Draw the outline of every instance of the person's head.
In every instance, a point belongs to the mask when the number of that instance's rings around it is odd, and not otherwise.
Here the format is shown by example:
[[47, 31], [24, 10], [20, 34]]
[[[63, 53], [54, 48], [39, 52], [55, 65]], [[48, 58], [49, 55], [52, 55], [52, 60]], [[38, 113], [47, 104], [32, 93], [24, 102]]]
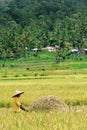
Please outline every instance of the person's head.
[[13, 96], [12, 95], [13, 99], [15, 97], [20, 97], [22, 93], [23, 95], [24, 91], [22, 91], [16, 90]]

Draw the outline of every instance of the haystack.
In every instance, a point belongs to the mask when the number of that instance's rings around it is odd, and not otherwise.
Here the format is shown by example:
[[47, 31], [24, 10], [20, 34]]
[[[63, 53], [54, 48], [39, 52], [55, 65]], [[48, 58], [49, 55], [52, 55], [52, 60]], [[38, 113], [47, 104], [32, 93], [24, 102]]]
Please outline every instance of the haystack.
[[29, 108], [30, 111], [35, 111], [48, 110], [49, 111], [55, 109], [59, 111], [68, 111], [69, 109], [67, 104], [66, 104], [56, 96], [50, 95], [49, 96], [43, 97], [40, 99], [32, 103]]

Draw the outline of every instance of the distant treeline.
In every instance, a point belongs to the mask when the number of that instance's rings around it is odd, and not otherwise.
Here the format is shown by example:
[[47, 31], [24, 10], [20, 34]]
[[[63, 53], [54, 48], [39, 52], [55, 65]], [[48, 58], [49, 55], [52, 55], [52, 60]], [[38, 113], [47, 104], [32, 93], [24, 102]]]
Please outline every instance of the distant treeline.
[[24, 56], [25, 53], [26, 55], [26, 49], [30, 50], [35, 47], [39, 48], [49, 46], [49, 45], [53, 46], [57, 45], [63, 47], [63, 48], [67, 46], [68, 46], [81, 49], [83, 47], [87, 48], [87, 0], [5, 0], [7, 1], [4, 0], [0, 1], [0, 57], [3, 58], [17, 57]]

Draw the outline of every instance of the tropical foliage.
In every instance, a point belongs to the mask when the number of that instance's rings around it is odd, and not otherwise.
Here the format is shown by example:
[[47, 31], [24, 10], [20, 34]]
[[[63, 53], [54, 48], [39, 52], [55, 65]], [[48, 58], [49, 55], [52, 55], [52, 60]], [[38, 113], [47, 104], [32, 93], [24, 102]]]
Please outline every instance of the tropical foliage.
[[21, 57], [26, 55], [26, 51], [28, 51], [35, 47], [39, 48], [51, 45], [54, 46], [56, 45], [61, 46], [64, 48], [67, 46], [76, 47], [80, 49], [84, 46], [85, 47], [87, 47], [86, 42], [87, 44], [87, 8], [86, 10], [87, 5], [87, 1], [85, 0], [24, 0], [7, 0], [9, 1], [3, 0], [5, 1], [0, 1], [0, 57], [6, 59], [4, 58], [17, 57]]

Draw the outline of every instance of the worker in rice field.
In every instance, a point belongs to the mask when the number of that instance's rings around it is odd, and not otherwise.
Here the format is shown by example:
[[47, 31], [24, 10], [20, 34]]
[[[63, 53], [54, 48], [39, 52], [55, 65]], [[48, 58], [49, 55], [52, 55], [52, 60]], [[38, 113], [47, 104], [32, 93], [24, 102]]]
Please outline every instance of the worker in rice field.
[[16, 113], [21, 111], [22, 110], [26, 111], [27, 113], [28, 111], [28, 109], [24, 108], [20, 102], [19, 100], [20, 96], [25, 92], [17, 90], [16, 91], [12, 97], [13, 99], [13, 111]]

